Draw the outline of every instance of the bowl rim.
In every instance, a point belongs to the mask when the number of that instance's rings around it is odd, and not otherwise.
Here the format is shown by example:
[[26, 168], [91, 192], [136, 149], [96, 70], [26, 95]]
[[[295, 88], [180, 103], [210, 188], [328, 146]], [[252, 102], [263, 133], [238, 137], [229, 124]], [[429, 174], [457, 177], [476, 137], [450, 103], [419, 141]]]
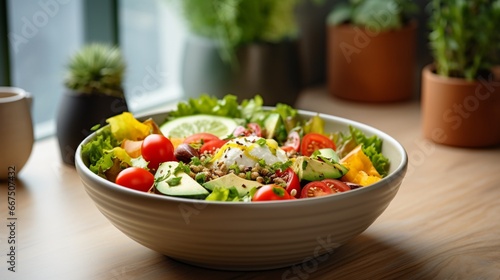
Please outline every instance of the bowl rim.
[[[304, 199], [269, 201], [259, 201], [258, 203], [238, 202], [211, 201], [195, 199], [152, 194], [124, 187], [99, 176], [91, 171], [83, 162], [81, 155], [81, 147], [96, 136], [97, 131], [93, 132], [80, 143], [75, 153], [75, 166], [79, 176], [82, 181], [84, 176], [89, 178], [103, 185], [110, 190], [126, 195], [137, 196], [147, 199], [184, 203], [191, 203], [213, 205], [255, 205], [250, 207], [258, 207], [264, 205], [274, 204], [299, 203], [308, 203], [318, 200], [329, 200], [334, 201], [351, 196], [355, 196], [365, 192], [381, 188], [387, 185], [387, 182], [404, 178], [408, 164], [408, 158], [406, 150], [401, 143], [391, 136], [384, 132], [372, 126], [360, 122], [337, 116], [305, 110], [297, 109], [299, 115], [311, 117], [317, 115], [325, 119], [348, 126], [352, 125], [370, 135], [376, 135], [383, 139], [384, 145], [386, 141], [391, 143], [396, 149], [397, 153], [401, 155], [401, 162], [390, 174], [368, 187], [359, 188], [338, 194]], [[146, 114], [137, 114], [136, 118], [140, 120], [162, 116], [166, 116], [170, 110]], [[265, 110], [274, 107], [264, 106]], [[85, 189], [87, 187], [84, 182]]]

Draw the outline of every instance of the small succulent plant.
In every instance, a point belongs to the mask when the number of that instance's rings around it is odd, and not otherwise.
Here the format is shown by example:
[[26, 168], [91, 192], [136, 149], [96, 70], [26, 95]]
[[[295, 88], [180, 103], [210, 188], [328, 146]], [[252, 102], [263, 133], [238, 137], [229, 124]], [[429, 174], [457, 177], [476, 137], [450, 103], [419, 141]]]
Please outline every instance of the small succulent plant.
[[86, 45], [72, 56], [67, 67], [68, 72], [65, 81], [65, 86], [70, 89], [82, 94], [101, 94], [118, 97], [124, 97], [122, 85], [126, 64], [119, 48], [99, 43], [94, 43]]
[[362, 27], [375, 28], [379, 31], [384, 31], [401, 28], [408, 22], [412, 15], [418, 11], [418, 7], [412, 0], [348, 0], [340, 3], [333, 8], [328, 17], [328, 23], [332, 25], [339, 25], [344, 23], [348, 23]]

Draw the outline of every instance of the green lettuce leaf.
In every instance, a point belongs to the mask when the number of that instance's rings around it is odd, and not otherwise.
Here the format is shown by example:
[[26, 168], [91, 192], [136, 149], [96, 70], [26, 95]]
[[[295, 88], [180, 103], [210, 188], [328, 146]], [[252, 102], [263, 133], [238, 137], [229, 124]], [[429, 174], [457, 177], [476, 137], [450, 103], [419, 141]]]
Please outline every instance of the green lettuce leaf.
[[205, 200], [216, 201], [240, 201], [240, 198], [237, 189], [234, 187], [229, 188], [223, 187], [215, 187], [211, 193], [205, 198]]
[[389, 167], [389, 161], [381, 152], [377, 152], [374, 146], [370, 146], [366, 147], [363, 146], [363, 151], [369, 158], [379, 174], [383, 177], [387, 175]]
[[205, 198], [205, 200], [216, 201], [226, 201], [231, 202], [236, 201], [247, 202], [251, 202], [253, 196], [257, 190], [257, 188], [253, 187], [247, 194], [243, 196], [239, 196], [239, 194], [238, 190], [234, 187], [215, 187], [211, 193]]
[[301, 125], [300, 123], [300, 119], [298, 114], [298, 110], [294, 108], [289, 105], [281, 103], [278, 103], [273, 111], [279, 114], [282, 120], [277, 128], [275, 133], [276, 135], [275, 137], [280, 144], [284, 143], [287, 139], [288, 133], [293, 129]]
[[97, 135], [94, 140], [91, 141], [82, 146], [81, 153], [82, 159], [85, 165], [88, 166], [91, 171], [97, 174], [104, 172], [113, 166], [113, 154], [106, 152], [113, 149], [114, 147], [118, 146], [118, 142], [111, 132], [109, 126], [98, 130]]
[[256, 95], [255, 97], [251, 99], [243, 100], [241, 104], [241, 117], [250, 122], [260, 122], [264, 120], [265, 116], [265, 114], [263, 114], [263, 100], [261, 96], [260, 95]]
[[351, 126], [349, 127], [350, 135], [343, 138], [343, 142], [347, 142], [353, 140], [358, 145], [362, 145], [362, 150], [368, 157], [371, 161], [378, 173], [384, 178], [388, 173], [389, 168], [390, 164], [389, 160], [382, 154], [382, 147], [383, 141], [379, 137], [375, 135], [368, 137], [360, 130]]
[[220, 99], [210, 96], [206, 94], [202, 94], [197, 98], [191, 98], [186, 102], [182, 102], [178, 103], [176, 110], [170, 112], [170, 117], [178, 117], [195, 115], [199, 114], [203, 114], [221, 116], [229, 117], [234, 118], [241, 118], [241, 113], [237, 99], [237, 97], [233, 95], [227, 95]]

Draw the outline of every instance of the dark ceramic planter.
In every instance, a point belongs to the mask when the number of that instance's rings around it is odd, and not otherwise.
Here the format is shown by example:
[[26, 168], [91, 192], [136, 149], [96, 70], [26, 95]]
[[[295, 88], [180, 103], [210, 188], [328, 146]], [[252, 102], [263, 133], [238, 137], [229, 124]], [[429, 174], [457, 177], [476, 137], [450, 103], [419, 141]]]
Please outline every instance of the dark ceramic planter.
[[337, 0], [324, 0], [322, 1], [309, 0], [305, 1], [299, 1], [295, 15], [297, 20], [299, 35], [299, 54], [301, 73], [302, 86], [321, 85], [325, 82], [326, 62], [326, 46], [327, 42], [326, 37], [326, 23], [328, 14], [333, 8]]
[[217, 43], [209, 39], [197, 37], [189, 37], [186, 42], [183, 60], [182, 83], [186, 98], [196, 97], [203, 93], [218, 97], [222, 97], [227, 94], [232, 94], [241, 99], [251, 98], [257, 94], [262, 96], [266, 105], [274, 105], [278, 103], [294, 104], [301, 88], [297, 43], [296, 41], [286, 41], [278, 43], [254, 43], [240, 47], [237, 51], [238, 65], [234, 67], [223, 61], [220, 56]]
[[127, 104], [124, 98], [113, 97], [104, 95], [94, 94], [90, 95], [86, 94], [80, 94], [73, 92], [68, 92], [63, 95], [59, 108], [57, 119], [57, 136], [62, 159], [64, 163], [74, 165], [75, 152], [80, 142], [91, 133], [91, 128], [97, 124], [105, 125], [107, 118], [121, 113], [128, 110]]

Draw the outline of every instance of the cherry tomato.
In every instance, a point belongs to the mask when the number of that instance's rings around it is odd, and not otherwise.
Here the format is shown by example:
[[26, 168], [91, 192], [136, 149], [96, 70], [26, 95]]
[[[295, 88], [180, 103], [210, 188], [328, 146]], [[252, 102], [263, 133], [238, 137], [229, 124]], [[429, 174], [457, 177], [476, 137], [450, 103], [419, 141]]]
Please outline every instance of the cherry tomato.
[[224, 145], [227, 141], [219, 139], [215, 139], [217, 140], [211, 140], [203, 144], [200, 149], [200, 153], [203, 153], [207, 152], [212, 154], [218, 149]]
[[169, 139], [162, 135], [158, 134], [151, 134], [146, 137], [143, 142], [141, 148], [141, 152], [144, 159], [149, 162], [148, 167], [153, 170], [156, 170], [161, 163], [168, 161], [175, 161], [176, 159], [174, 153], [174, 147], [172, 143]]
[[260, 126], [256, 123], [248, 123], [246, 127], [242, 126], [241, 126], [236, 127], [232, 134], [236, 137], [240, 137], [245, 136], [255, 135], [261, 137], [262, 135], [262, 130]]
[[295, 199], [295, 197], [291, 196], [284, 188], [278, 185], [274, 184], [270, 184], [268, 185], [264, 185], [259, 188], [254, 195], [252, 199], [252, 201], [261, 201], [282, 200], [286, 200]]
[[200, 147], [204, 144], [211, 141], [216, 140], [221, 140], [216, 135], [209, 133], [201, 132], [203, 133], [197, 133], [187, 137], [187, 138], [184, 139], [183, 143], [186, 143], [192, 145], [199, 145]]
[[148, 171], [142, 168], [136, 167], [130, 167], [121, 171], [117, 176], [115, 183], [122, 186], [133, 189], [141, 191], [146, 192], [153, 186], [154, 182], [154, 175]]
[[323, 179], [321, 182], [325, 183], [327, 186], [331, 188], [334, 193], [344, 192], [352, 189], [345, 183], [339, 180], [333, 179]]
[[326, 148], [331, 148], [335, 150], [336, 148], [335, 144], [332, 140], [325, 136], [321, 134], [315, 133], [308, 133], [303, 137], [301, 145], [301, 154], [306, 156], [310, 156], [313, 152], [319, 149]]
[[305, 185], [302, 189], [300, 198], [306, 198], [323, 196], [332, 194], [334, 193], [332, 189], [326, 184], [320, 181], [314, 181]]
[[286, 182], [286, 188], [285, 188], [288, 193], [296, 198], [299, 198], [301, 194], [301, 188], [300, 181], [297, 175], [291, 168], [288, 168], [283, 171], [280, 171], [276, 172], [276, 176], [283, 178]]
[[294, 130], [288, 134], [286, 142], [285, 142], [281, 148], [287, 152], [289, 152], [293, 151], [298, 152], [300, 147], [300, 136], [298, 132]]

